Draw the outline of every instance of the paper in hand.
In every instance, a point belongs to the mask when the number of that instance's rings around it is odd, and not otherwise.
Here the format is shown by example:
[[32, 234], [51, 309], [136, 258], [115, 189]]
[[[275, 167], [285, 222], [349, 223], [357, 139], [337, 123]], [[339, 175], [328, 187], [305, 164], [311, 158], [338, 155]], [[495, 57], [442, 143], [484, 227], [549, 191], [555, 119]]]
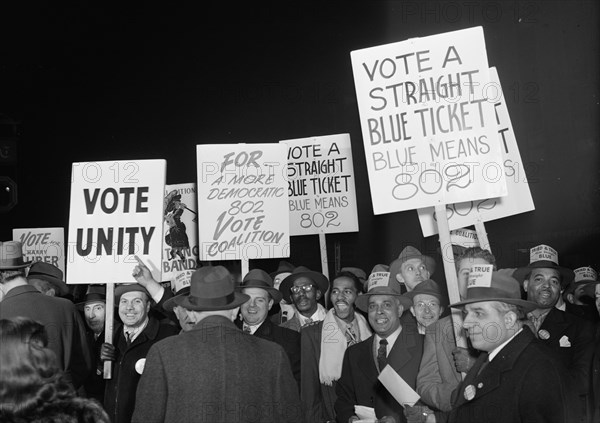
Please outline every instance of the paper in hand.
[[377, 420], [374, 408], [358, 405], [353, 406], [355, 410], [355, 414], [360, 420], [353, 423], [373, 423]]
[[378, 378], [395, 399], [400, 404], [404, 407], [407, 405], [412, 406], [421, 398], [400, 376], [391, 366], [387, 365], [379, 375]]

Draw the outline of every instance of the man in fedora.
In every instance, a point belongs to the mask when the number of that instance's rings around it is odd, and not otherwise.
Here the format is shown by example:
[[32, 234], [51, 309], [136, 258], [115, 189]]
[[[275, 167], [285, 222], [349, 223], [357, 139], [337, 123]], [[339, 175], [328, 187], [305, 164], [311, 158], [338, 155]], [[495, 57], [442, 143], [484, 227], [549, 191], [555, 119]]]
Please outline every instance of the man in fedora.
[[435, 260], [429, 256], [421, 254], [421, 252], [412, 246], [406, 246], [401, 252], [398, 258], [393, 261], [390, 265], [390, 271], [392, 282], [405, 286], [407, 293], [411, 291], [421, 282], [430, 278], [433, 274], [435, 270]]
[[28, 283], [44, 294], [50, 296], [64, 297], [69, 294], [69, 288], [63, 280], [63, 272], [57, 267], [51, 264], [40, 261], [36, 261], [30, 267], [27, 277]]
[[273, 287], [273, 281], [267, 273], [260, 269], [252, 269], [245, 277], [237, 289], [251, 298], [240, 306], [240, 314], [241, 320], [236, 319], [234, 323], [245, 332], [276, 343], [282, 346], [288, 356], [294, 377], [299, 387], [300, 383], [301, 357], [300, 346], [300, 336], [298, 332], [273, 324], [268, 318], [268, 313], [274, 303], [279, 302], [282, 298], [281, 292]]
[[440, 289], [437, 283], [430, 278], [418, 284], [412, 291], [403, 294], [407, 298], [412, 302], [410, 309], [411, 314], [416, 318], [418, 331], [420, 335], [425, 335], [427, 327], [438, 321], [444, 309], [442, 305], [443, 297]]
[[355, 302], [364, 285], [355, 274], [348, 271], [341, 271], [333, 280], [330, 295], [330, 300], [333, 308], [328, 311], [324, 320], [306, 327], [301, 331], [302, 343], [302, 360], [301, 397], [307, 422], [322, 422], [335, 420], [334, 404], [336, 399], [335, 389], [337, 382], [341, 375], [343, 357], [348, 346], [353, 345], [371, 336], [371, 331], [365, 318], [355, 311]]
[[[104, 406], [113, 423], [130, 422], [133, 413], [136, 397], [136, 390], [140, 377], [144, 373], [146, 357], [151, 346], [162, 339], [177, 334], [178, 330], [175, 325], [163, 323], [149, 315], [151, 304], [151, 296], [145, 287], [137, 283], [118, 285], [115, 289], [115, 305], [118, 309], [119, 316], [123, 325], [114, 331], [113, 343], [103, 343], [101, 349], [101, 359], [113, 361], [112, 378], [106, 381]], [[140, 271], [136, 265], [136, 274]]]
[[299, 266], [288, 276], [281, 282], [280, 289], [284, 300], [289, 303], [293, 303], [295, 310], [294, 316], [280, 325], [284, 327], [298, 332], [307, 325], [320, 321], [324, 319], [327, 311], [319, 301], [329, 288], [329, 281], [323, 274], [309, 269], [303, 266]]
[[27, 317], [44, 324], [47, 331], [49, 340], [48, 347], [56, 353], [59, 365], [75, 388], [79, 387], [87, 377], [91, 369], [91, 357], [86, 339], [85, 326], [82, 318], [73, 303], [66, 299], [44, 295], [35, 288], [29, 284], [25, 276], [25, 270], [32, 262], [23, 262], [22, 243], [15, 241], [0, 242], [0, 290], [4, 292], [4, 297], [0, 304], [0, 318], [11, 318], [19, 316]]
[[194, 272], [191, 270], [184, 270], [177, 273], [171, 281], [171, 285], [174, 296], [165, 301], [163, 305], [163, 308], [168, 315], [174, 314], [181, 328], [181, 333], [189, 331], [194, 325], [194, 323], [190, 321], [188, 316], [184, 308], [176, 304], [175, 297], [189, 295], [191, 276]]
[[335, 403], [336, 421], [340, 423], [351, 422], [358, 419], [355, 413], [355, 405], [373, 408], [379, 423], [394, 423], [407, 422], [401, 406], [377, 378], [379, 374], [388, 364], [413, 389], [415, 389], [418, 367], [421, 360], [423, 342], [422, 337], [418, 335], [414, 320], [401, 321], [402, 314], [411, 306], [411, 302], [403, 296], [395, 282], [390, 280], [389, 272], [378, 272], [378, 277], [369, 278], [368, 292], [356, 299], [357, 308], [368, 313], [368, 319], [375, 334], [367, 339], [348, 348], [344, 356], [341, 375], [336, 387], [337, 399]]
[[205, 422], [209, 423], [253, 421], [258, 422], [301, 422], [302, 418], [298, 392], [286, 353], [280, 345], [257, 337], [245, 334], [233, 323], [241, 305], [250, 299], [248, 295], [235, 291], [233, 278], [224, 266], [205, 266], [195, 271], [191, 278], [190, 295], [176, 297], [176, 303], [184, 308], [195, 325], [193, 329], [178, 336], [166, 339], [154, 345], [149, 351], [146, 368], [139, 384], [133, 422]]
[[594, 332], [592, 323], [557, 308], [557, 304], [563, 291], [574, 278], [573, 271], [558, 264], [558, 254], [553, 248], [546, 245], [540, 245], [530, 250], [530, 261], [529, 265], [517, 269], [513, 275], [522, 284], [528, 300], [536, 303], [537, 307], [529, 312], [528, 316], [535, 330], [535, 334], [547, 347], [551, 348], [569, 372], [571, 389], [579, 395], [580, 402], [576, 407], [585, 420], [587, 405], [590, 393], [590, 374], [593, 352]]
[[483, 352], [453, 395], [453, 407], [449, 421], [462, 423], [477, 422], [497, 423], [512, 422], [570, 422], [568, 414], [569, 403], [564, 379], [564, 368], [536, 338], [525, 323], [526, 313], [536, 308], [536, 303], [521, 299], [519, 282], [510, 276], [493, 271], [493, 265], [474, 266], [470, 274], [466, 299], [450, 306], [464, 309], [465, 316], [463, 325], [474, 347]]
[[[93, 398], [102, 403], [104, 399], [105, 383], [103, 376], [103, 364], [100, 358], [100, 351], [105, 339], [106, 293], [106, 285], [89, 285], [85, 294], [83, 302], [76, 304], [77, 308], [83, 312], [85, 321], [87, 328], [86, 334], [92, 360], [92, 370], [86, 379], [83, 384], [86, 396]], [[115, 328], [119, 326], [112, 325]]]

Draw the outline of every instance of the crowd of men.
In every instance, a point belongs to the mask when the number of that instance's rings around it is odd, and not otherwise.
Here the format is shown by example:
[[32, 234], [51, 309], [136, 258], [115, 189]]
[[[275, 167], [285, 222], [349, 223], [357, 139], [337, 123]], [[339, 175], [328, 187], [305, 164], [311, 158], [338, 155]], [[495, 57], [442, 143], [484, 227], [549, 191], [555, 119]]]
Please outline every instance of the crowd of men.
[[[237, 282], [225, 266], [206, 266], [177, 275], [167, 288], [156, 280], [141, 259], [131, 272], [138, 283], [118, 285], [115, 289], [115, 318], [112, 342], [105, 342], [106, 290], [102, 285], [90, 285], [79, 304], [65, 298], [70, 292], [59, 269], [48, 263], [24, 261], [19, 241], [0, 242], [0, 318], [29, 317], [45, 325], [50, 344], [70, 382], [80, 393], [101, 403], [113, 422], [349, 422], [366, 421], [381, 423], [420, 422], [600, 422], [600, 284], [595, 270], [587, 266], [572, 270], [559, 265], [557, 255], [547, 246], [532, 247], [530, 263], [516, 269], [497, 269], [494, 255], [478, 247], [462, 249], [455, 259], [460, 300], [449, 305], [445, 287], [435, 282], [436, 261], [409, 245], [391, 264], [377, 264], [369, 275], [355, 267], [344, 268], [330, 280], [320, 272], [283, 261], [273, 273], [253, 268]], [[417, 402], [404, 401], [379, 375], [393, 372], [420, 397]], [[102, 371], [106, 362], [112, 363], [112, 378], [104, 379]]]

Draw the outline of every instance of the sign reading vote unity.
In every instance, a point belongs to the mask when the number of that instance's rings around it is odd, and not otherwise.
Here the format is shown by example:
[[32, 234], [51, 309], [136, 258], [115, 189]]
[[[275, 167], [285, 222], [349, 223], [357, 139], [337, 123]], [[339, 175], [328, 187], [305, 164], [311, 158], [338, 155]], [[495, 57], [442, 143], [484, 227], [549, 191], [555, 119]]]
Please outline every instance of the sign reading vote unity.
[[13, 240], [22, 242], [22, 248], [25, 261], [40, 261], [51, 264], [59, 268], [64, 274], [65, 268], [64, 228], [21, 228], [17, 229], [13, 229]]
[[290, 235], [305, 235], [323, 233], [358, 232], [358, 221], [353, 164], [350, 138], [349, 134], [340, 134], [280, 141], [288, 146], [287, 157], [287, 168], [290, 221]]
[[198, 208], [200, 259], [204, 261], [213, 260], [246, 260], [251, 259], [289, 257], [289, 227], [287, 171], [287, 147], [282, 144], [229, 144], [212, 145], [197, 145], [198, 187]]
[[166, 172], [166, 160], [137, 160], [135, 161], [117, 161], [74, 163], [72, 167], [71, 196], [68, 239], [67, 283], [73, 284], [84, 283], [99, 283], [136, 282], [131, 273], [137, 262], [134, 256], [137, 255], [150, 269], [155, 280], [161, 280], [161, 262], [163, 206]]
[[[504, 197], [463, 202], [447, 205], [447, 217], [450, 230], [460, 228], [474, 224], [478, 216], [484, 221], [489, 221], [530, 211], [535, 209], [533, 201], [515, 135], [512, 126], [507, 106], [504, 98], [496, 68], [490, 68], [491, 83], [495, 90], [495, 94], [493, 94], [492, 88], [488, 89], [488, 95], [494, 106], [498, 133], [496, 141], [501, 147], [503, 159], [503, 169], [507, 185], [508, 195]], [[434, 208], [418, 209], [419, 220], [421, 224], [423, 235], [427, 237], [438, 233]]]
[[463, 30], [353, 51], [351, 56], [374, 213], [380, 214], [445, 204], [504, 196], [506, 191], [500, 146], [497, 142], [497, 127], [493, 101], [488, 100], [492, 92], [482, 27]]
[[194, 271], [198, 266], [199, 255], [198, 238], [198, 221], [196, 183], [165, 185], [163, 217], [164, 221], [163, 233], [164, 239], [162, 262], [162, 281], [167, 281], [172, 279], [181, 271], [190, 269]]

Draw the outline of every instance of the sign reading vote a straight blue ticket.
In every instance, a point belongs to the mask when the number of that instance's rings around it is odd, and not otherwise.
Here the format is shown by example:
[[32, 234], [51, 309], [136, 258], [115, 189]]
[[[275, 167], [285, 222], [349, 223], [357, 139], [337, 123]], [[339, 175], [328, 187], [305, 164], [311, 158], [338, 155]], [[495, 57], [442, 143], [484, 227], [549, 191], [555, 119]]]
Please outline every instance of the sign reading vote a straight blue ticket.
[[495, 87], [491, 84], [482, 27], [472, 28], [353, 51], [351, 56], [374, 213], [381, 214], [445, 204], [504, 196], [507, 192], [500, 147], [497, 141], [497, 128], [493, 102], [488, 99], [488, 89], [495, 93]]

